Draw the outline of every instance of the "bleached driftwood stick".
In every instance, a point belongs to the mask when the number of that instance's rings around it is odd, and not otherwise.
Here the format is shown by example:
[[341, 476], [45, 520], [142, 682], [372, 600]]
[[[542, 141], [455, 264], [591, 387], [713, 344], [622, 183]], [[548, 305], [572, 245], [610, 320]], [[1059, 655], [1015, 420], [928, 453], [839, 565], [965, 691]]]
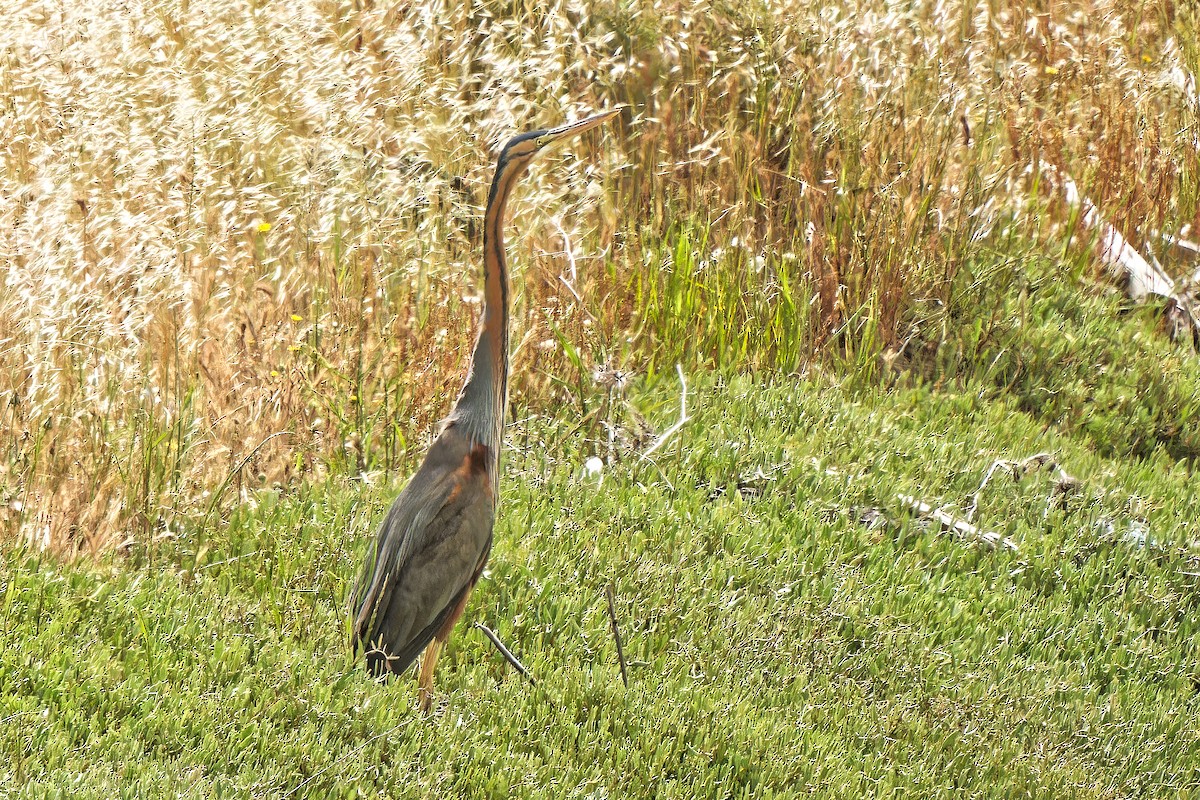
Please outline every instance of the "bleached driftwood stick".
[[1016, 482], [1021, 476], [1041, 467], [1046, 467], [1056, 472], [1058, 479], [1047, 501], [1046, 514], [1050, 510], [1056, 497], [1072, 493], [1079, 488], [1079, 481], [1067, 473], [1057, 462], [1053, 454], [1048, 452], [1042, 452], [1020, 460], [997, 459], [990, 466], [979, 486], [971, 496], [965, 515], [965, 521], [971, 523], [976, 512], [981, 494], [997, 470], [1004, 468]]
[[1102, 217], [1096, 205], [1079, 191], [1077, 184], [1064, 170], [1058, 168], [1055, 172], [1061, 181], [1065, 198], [1068, 204], [1080, 210], [1080, 220], [1083, 227], [1097, 231], [1096, 253], [1109, 272], [1125, 283], [1127, 295], [1136, 302], [1143, 302], [1149, 294], [1167, 300], [1165, 315], [1173, 341], [1188, 336], [1196, 347], [1200, 348], [1200, 322], [1191, 296], [1177, 287], [1175, 282], [1155, 259], [1144, 257], [1108, 222]]
[[976, 541], [994, 549], [1001, 546], [1019, 554], [1019, 547], [1012, 539], [993, 532], [984, 531], [964, 520], [959, 519], [940, 509], [936, 509], [910, 495], [898, 494], [897, 498], [910, 510], [919, 516], [932, 518], [938, 522], [947, 530], [963, 538]]
[[1152, 229], [1147, 231], [1148, 235], [1158, 238], [1172, 247], [1189, 257], [1194, 258], [1200, 257], [1200, 244], [1178, 236], [1162, 231]]
[[1060, 170], [1059, 175], [1068, 204], [1081, 210], [1080, 220], [1086, 228], [1098, 230], [1096, 248], [1097, 254], [1101, 261], [1114, 277], [1128, 281], [1127, 290], [1131, 299], [1141, 302], [1150, 294], [1173, 299], [1175, 292], [1174, 282], [1156, 261], [1152, 263], [1137, 252], [1117, 230], [1102, 217], [1094, 203], [1080, 192], [1076, 183], [1068, 174]]

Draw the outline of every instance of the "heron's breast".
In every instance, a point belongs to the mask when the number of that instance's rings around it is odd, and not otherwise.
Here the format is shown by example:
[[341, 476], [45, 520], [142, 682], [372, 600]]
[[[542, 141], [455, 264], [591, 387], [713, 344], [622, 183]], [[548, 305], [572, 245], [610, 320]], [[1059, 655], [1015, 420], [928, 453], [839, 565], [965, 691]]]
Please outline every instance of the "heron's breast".
[[494, 461], [490, 448], [482, 444], [474, 443], [453, 473], [454, 485], [447, 499], [447, 504], [452, 504], [459, 500], [464, 492], [469, 492], [468, 497], [462, 499], [471, 499], [471, 495], [477, 495], [481, 493], [490, 500], [494, 500], [493, 482], [491, 478], [491, 472]]

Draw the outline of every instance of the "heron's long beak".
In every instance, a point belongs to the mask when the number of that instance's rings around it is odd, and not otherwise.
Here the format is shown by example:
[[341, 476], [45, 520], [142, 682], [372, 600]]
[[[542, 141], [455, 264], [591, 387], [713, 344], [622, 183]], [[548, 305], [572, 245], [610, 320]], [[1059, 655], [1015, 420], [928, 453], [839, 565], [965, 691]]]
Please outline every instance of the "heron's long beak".
[[546, 134], [556, 140], [581, 133], [599, 125], [611, 119], [620, 113], [621, 109], [617, 108], [602, 112], [598, 114], [548, 130]]

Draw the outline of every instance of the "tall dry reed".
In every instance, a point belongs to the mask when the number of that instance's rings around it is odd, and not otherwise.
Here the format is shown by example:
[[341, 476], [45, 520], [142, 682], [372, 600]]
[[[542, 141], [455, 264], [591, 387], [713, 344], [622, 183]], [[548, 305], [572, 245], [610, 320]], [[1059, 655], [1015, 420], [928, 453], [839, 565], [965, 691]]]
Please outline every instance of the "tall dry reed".
[[962, 269], [1014, 241], [1057, 248], [1068, 215], [1034, 179], [1042, 162], [1070, 169], [1132, 240], [1144, 224], [1175, 230], [1197, 219], [1197, 106], [1185, 83], [1196, 71], [1196, 14], [1168, 2], [922, 3], [498, 3], [285, 2], [156, 0], [62, 4], [12, 0], [0, 39], [0, 535], [71, 555], [175, 535], [185, 527], [210, 525], [255, 487], [315, 480], [326, 472], [369, 474], [407, 462], [458, 390], [475, 312], [479, 217], [495, 146], [511, 132], [620, 103], [630, 106], [621, 126], [534, 170], [513, 209], [510, 243], [518, 284], [514, 403], [546, 402], [570, 394], [602, 360], [655, 370], [679, 357], [701, 364], [794, 368], [826, 348], [868, 365], [918, 339], [935, 343]]

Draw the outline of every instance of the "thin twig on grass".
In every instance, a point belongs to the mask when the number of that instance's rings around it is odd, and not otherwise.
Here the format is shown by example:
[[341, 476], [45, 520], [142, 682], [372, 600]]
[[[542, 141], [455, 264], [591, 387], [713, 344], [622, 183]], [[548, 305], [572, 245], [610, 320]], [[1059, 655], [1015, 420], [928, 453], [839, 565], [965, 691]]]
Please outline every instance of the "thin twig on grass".
[[964, 538], [974, 540], [994, 549], [1000, 545], [1016, 553], [1020, 552], [1018, 545], [1011, 539], [996, 533], [982, 530], [964, 520], [959, 519], [938, 508], [936, 509], [910, 495], [898, 494], [897, 498], [910, 510], [922, 517], [929, 517], [937, 521], [946, 529]]
[[677, 371], [681, 385], [680, 417], [678, 421], [664, 432], [649, 448], [642, 453], [641, 458], [645, 461], [656, 450], [660, 447], [690, 419], [687, 414], [687, 393], [686, 380], [681, 365], [677, 364]]
[[227, 558], [216, 562], [207, 563], [199, 566], [194, 566], [194, 571], [198, 572], [235, 562], [241, 559], [256, 555], [261, 551], [257, 550]]
[[512, 666], [536, 688], [537, 682], [529, 672], [517, 658], [513, 655], [492, 630], [482, 623], [476, 622], [474, 626], [481, 630], [484, 634]]
[[1042, 452], [1018, 461], [1003, 459], [997, 459], [991, 464], [979, 486], [972, 495], [964, 516], [967, 523], [973, 523], [973, 518], [978, 506], [980, 495], [998, 469], [1005, 469], [1016, 482], [1023, 474], [1027, 474], [1037, 468], [1045, 467], [1058, 473], [1058, 480], [1047, 501], [1046, 513], [1047, 515], [1056, 497], [1073, 492], [1079, 487], [1079, 481], [1067, 473], [1057, 462], [1050, 452]]
[[589, 312], [582, 298], [574, 286], [578, 281], [577, 264], [573, 249], [568, 235], [560, 223], [556, 220], [555, 225], [562, 238], [564, 249], [564, 254], [568, 262], [570, 274], [570, 278], [560, 273], [559, 280], [568, 290], [578, 303], [578, 308], [593, 322], [597, 322], [596, 318]]
[[1200, 244], [1191, 241], [1169, 233], [1155, 229], [1149, 229], [1147, 233], [1162, 240], [1171, 246], [1193, 257], [1200, 256]]
[[627, 664], [623, 652], [623, 648], [615, 610], [615, 605], [614, 590], [611, 583], [607, 585], [605, 590], [609, 615], [618, 657], [622, 681], [625, 686], [628, 687], [627, 670]]

